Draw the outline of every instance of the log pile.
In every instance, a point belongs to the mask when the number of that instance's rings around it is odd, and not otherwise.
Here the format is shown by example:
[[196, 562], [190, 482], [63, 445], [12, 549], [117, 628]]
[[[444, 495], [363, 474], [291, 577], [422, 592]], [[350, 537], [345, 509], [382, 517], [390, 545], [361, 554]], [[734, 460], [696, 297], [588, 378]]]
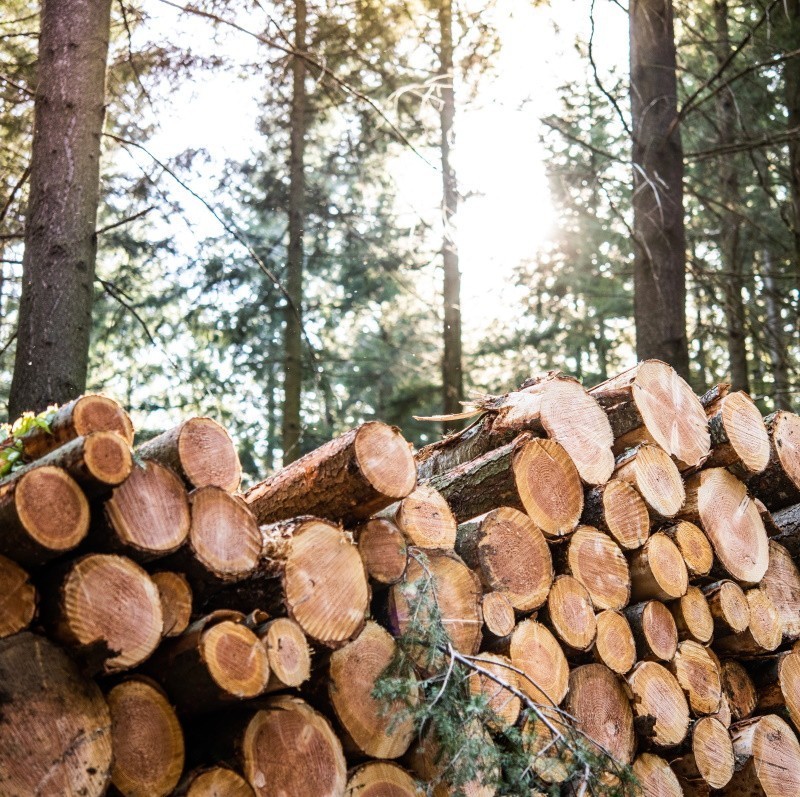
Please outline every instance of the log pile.
[[[588, 391], [573, 379], [552, 372], [500, 397], [486, 397], [470, 427], [413, 453], [397, 430], [374, 420], [346, 433], [242, 492], [239, 459], [228, 432], [209, 418], [193, 418], [134, 449], [133, 425], [122, 407], [105, 397], [87, 395], [59, 409], [47, 431], [36, 427], [22, 440], [24, 466], [0, 482], [0, 795], [55, 795], [373, 797], [454, 793], [435, 733], [416, 727], [405, 707], [423, 699], [422, 683], [459, 661], [469, 663], [468, 693], [485, 699], [491, 720], [463, 728], [485, 750], [510, 728], [520, 727], [538, 781], [555, 790], [571, 774], [553, 743], [567, 724], [594, 749], [633, 769], [638, 795], [785, 796], [800, 792], [800, 417], [783, 411], [764, 419], [749, 397], [720, 384], [699, 398], [667, 364], [647, 361]], [[406, 651], [417, 668], [411, 694], [388, 705], [376, 697], [374, 688], [413, 628], [436, 622], [446, 630], [446, 644], [433, 652], [414, 645]], [[489, 797], [496, 791], [478, 778], [464, 792]], [[427, 588], [435, 598], [435, 612], [416, 598]]]

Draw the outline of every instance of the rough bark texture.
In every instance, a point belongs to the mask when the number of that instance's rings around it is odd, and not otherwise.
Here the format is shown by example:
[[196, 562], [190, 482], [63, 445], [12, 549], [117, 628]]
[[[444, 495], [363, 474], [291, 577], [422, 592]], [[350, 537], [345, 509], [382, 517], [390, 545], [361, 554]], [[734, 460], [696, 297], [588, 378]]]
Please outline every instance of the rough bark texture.
[[634, 0], [629, 8], [630, 28], [630, 96], [632, 109], [634, 241], [634, 308], [637, 343], [637, 356], [641, 359], [655, 357], [670, 363], [684, 378], [688, 378], [688, 349], [686, 333], [685, 236], [683, 221], [683, 156], [677, 110], [676, 63], [672, 0]]
[[748, 487], [770, 510], [777, 510], [800, 501], [800, 417], [793, 413], [784, 411], [777, 411], [764, 420], [770, 440], [770, 456], [768, 465], [763, 472], [749, 480]]
[[63, 403], [77, 397], [86, 387], [96, 253], [95, 227], [99, 194], [100, 139], [105, 111], [105, 76], [110, 24], [111, 0], [48, 0], [42, 7], [28, 209], [26, 217], [22, 283], [15, 364], [9, 401], [9, 416], [14, 419], [27, 410], [42, 411], [51, 403]]
[[[795, 253], [795, 274], [800, 276], [800, 142], [796, 135], [791, 137], [788, 144], [791, 193], [793, 212], [792, 232], [794, 237]], [[800, 126], [800, 57], [796, 54], [786, 61], [784, 67], [784, 85], [787, 114], [787, 129], [795, 132]], [[800, 36], [800, 2], [796, 0], [787, 0], [782, 9], [787, 15], [787, 50], [796, 49]], [[789, 404], [789, 396], [778, 396]], [[789, 409], [788, 405], [780, 408]]]

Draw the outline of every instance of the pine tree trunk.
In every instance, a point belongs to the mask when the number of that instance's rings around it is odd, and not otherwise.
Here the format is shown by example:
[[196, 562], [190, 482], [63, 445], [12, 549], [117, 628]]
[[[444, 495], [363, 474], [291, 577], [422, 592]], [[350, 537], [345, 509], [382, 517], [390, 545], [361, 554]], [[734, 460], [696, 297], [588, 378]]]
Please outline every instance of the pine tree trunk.
[[25, 246], [15, 365], [9, 401], [9, 414], [14, 419], [27, 410], [42, 411], [49, 403], [63, 403], [77, 397], [86, 387], [93, 298], [96, 248], [95, 228], [99, 193], [100, 139], [105, 111], [105, 75], [110, 23], [110, 0], [46, 0], [42, 9], [29, 200], [25, 228]]
[[[768, 249], [765, 249], [763, 255], [763, 266], [764, 298], [767, 316], [766, 339], [772, 365], [773, 384], [772, 393], [776, 409], [791, 410], [792, 406], [788, 373], [787, 353], [784, 341], [783, 321], [781, 311], [782, 292], [776, 279], [777, 270]], [[800, 144], [794, 143], [800, 150]]]
[[677, 113], [676, 61], [671, 0], [633, 0], [630, 6], [630, 95], [632, 108], [634, 241], [634, 309], [637, 343], [637, 356], [642, 359], [655, 357], [671, 364], [684, 378], [688, 378], [688, 349], [686, 332], [685, 237], [683, 221], [683, 156]]
[[[463, 393], [459, 257], [454, 226], [458, 200], [456, 174], [450, 159], [454, 136], [455, 105], [454, 82], [452, 0], [443, 0], [439, 8], [440, 45], [439, 50], [439, 86], [441, 101], [440, 117], [441, 133], [441, 163], [443, 179], [443, 211], [444, 232], [442, 245], [443, 269], [444, 326], [443, 330], [444, 352], [442, 368], [444, 414], [461, 413]], [[459, 428], [458, 423], [444, 423], [444, 432], [454, 431]]]
[[[795, 255], [795, 272], [800, 282], [800, 139], [795, 135], [788, 142], [791, 192], [793, 211], [793, 231]], [[787, 126], [790, 131], [800, 128], [800, 56], [796, 55], [785, 62], [784, 73], [785, 98], [787, 113]], [[788, 16], [788, 50], [795, 49], [800, 38], [800, 0], [786, 0], [779, 12]]]
[[284, 338], [284, 353], [285, 361], [282, 435], [283, 465], [293, 462], [301, 453], [300, 445], [301, 431], [300, 411], [302, 382], [302, 328], [304, 235], [305, 217], [305, 187], [304, 154], [306, 123], [306, 95], [305, 86], [306, 64], [302, 56], [306, 49], [306, 0], [295, 0], [295, 24], [294, 47], [299, 54], [292, 59], [293, 90], [291, 107], [289, 217], [289, 243], [288, 247], [286, 289], [288, 294]]

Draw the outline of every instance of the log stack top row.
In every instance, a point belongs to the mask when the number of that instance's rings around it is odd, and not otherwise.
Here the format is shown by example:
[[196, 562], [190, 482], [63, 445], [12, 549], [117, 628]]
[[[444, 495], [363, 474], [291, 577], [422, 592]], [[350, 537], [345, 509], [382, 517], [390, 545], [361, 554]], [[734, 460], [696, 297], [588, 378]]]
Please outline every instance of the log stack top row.
[[[447, 763], [436, 757], [435, 728], [421, 737], [399, 704], [388, 709], [372, 696], [375, 683], [395, 655], [398, 638], [426, 617], [412, 586], [432, 583], [439, 615], [454, 650], [475, 662], [468, 689], [486, 696], [496, 715], [478, 733], [488, 746], [510, 725], [524, 724], [538, 781], [555, 788], [567, 774], [557, 758], [565, 723], [634, 772], [642, 795], [800, 795], [800, 646], [800, 425], [799, 416], [781, 411], [763, 419], [750, 397], [720, 384], [699, 398], [668, 364], [647, 361], [589, 390], [556, 371], [529, 381], [512, 393], [481, 398], [468, 428], [414, 452], [397, 429], [374, 420], [336, 438], [243, 492], [237, 450], [224, 428], [209, 418], [192, 418], [133, 449], [134, 430], [126, 411], [105, 396], [87, 395], [56, 410], [47, 429], [34, 428], [20, 440], [24, 466], [0, 481], [0, 691], [0, 795], [239, 795], [303, 796], [450, 794]], [[447, 663], [411, 650], [422, 678]], [[490, 797], [494, 789], [476, 781], [467, 793]], [[543, 726], [524, 707], [539, 705]]]

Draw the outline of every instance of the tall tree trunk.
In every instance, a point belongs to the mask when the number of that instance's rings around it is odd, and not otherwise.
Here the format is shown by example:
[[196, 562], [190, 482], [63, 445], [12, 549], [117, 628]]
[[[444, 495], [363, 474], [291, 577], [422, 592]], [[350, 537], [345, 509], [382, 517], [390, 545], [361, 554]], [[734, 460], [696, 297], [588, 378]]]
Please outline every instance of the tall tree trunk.
[[[735, 209], [739, 199], [739, 185], [736, 158], [732, 155], [721, 155], [719, 163], [720, 198], [724, 208], [721, 214], [720, 251], [725, 290], [727, 337], [731, 383], [734, 390], [750, 391], [749, 383], [746, 344], [745, 309], [742, 297], [743, 284], [742, 259], [739, 248], [741, 223]], [[735, 98], [729, 87], [717, 94], [716, 109], [719, 145], [723, 148], [733, 143], [736, 126]], [[722, 66], [730, 56], [731, 48], [728, 24], [728, 0], [714, 0], [715, 38], [715, 53], [718, 66]]]
[[[795, 279], [800, 282], [800, 138], [793, 136], [788, 143], [792, 202], [793, 210], [793, 230], [795, 257]], [[795, 56], [785, 62], [784, 77], [787, 113], [787, 125], [789, 130], [800, 129], [800, 56]], [[800, 46], [800, 0], [786, 0], [785, 9], [788, 16], [788, 35], [786, 49], [793, 50]]]
[[[289, 222], [289, 237], [286, 287], [290, 300], [287, 304], [284, 340], [285, 365], [282, 434], [283, 462], [286, 466], [300, 455], [301, 422], [300, 418], [302, 382], [302, 322], [305, 201], [304, 153], [306, 124], [306, 95], [305, 86], [306, 62], [296, 54], [292, 62], [293, 88], [291, 111]], [[306, 0], [295, 0], [295, 27], [294, 48], [297, 53], [305, 53], [307, 20]]]
[[638, 359], [658, 358], [668, 362], [684, 377], [688, 379], [688, 351], [686, 331], [685, 237], [683, 215], [683, 157], [677, 111], [676, 60], [671, 0], [631, 0], [629, 13], [630, 23], [630, 95], [632, 108], [634, 243], [634, 310]]
[[64, 403], [78, 396], [86, 387], [91, 326], [96, 252], [95, 228], [99, 197], [100, 140], [105, 111], [105, 76], [109, 37], [111, 0], [44, 0], [42, 7], [29, 198], [25, 227], [25, 242], [16, 357], [9, 402], [9, 413], [12, 418], [27, 410], [41, 410], [53, 402]]
[[[452, 0], [440, 0], [439, 11], [440, 43], [440, 58], [439, 81], [441, 104], [440, 116], [441, 132], [441, 160], [443, 180], [443, 213], [444, 231], [442, 248], [443, 260], [443, 270], [444, 326], [443, 330], [444, 350], [442, 371], [443, 381], [443, 401], [445, 414], [462, 412], [463, 389], [459, 260], [454, 225], [457, 208], [457, 184], [455, 171], [451, 162], [451, 152], [454, 136], [455, 102], [454, 88]], [[445, 432], [461, 428], [459, 423], [445, 424]]]
[[776, 409], [792, 410], [788, 375], [787, 352], [784, 342], [783, 322], [780, 305], [782, 295], [776, 279], [776, 271], [769, 250], [765, 249], [763, 255], [763, 272], [764, 292], [767, 320], [766, 338], [772, 366], [773, 384], [773, 396]]

